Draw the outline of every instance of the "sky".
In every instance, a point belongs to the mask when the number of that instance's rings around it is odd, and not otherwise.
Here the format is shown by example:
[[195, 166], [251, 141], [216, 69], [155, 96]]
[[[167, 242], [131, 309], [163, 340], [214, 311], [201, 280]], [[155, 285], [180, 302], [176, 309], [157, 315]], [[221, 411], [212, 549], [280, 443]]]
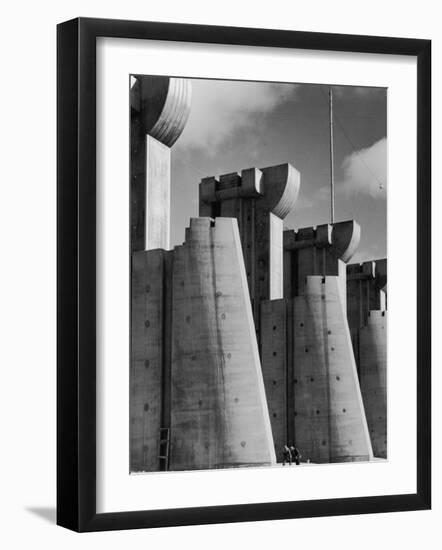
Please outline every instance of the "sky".
[[[252, 167], [264, 167], [289, 162], [301, 173], [301, 186], [295, 207], [284, 220], [284, 226], [291, 229], [319, 225], [330, 221], [330, 170], [328, 85], [234, 81], [192, 79], [192, 101], [189, 119], [181, 136], [172, 148], [171, 245], [181, 244], [190, 218], [198, 216], [198, 184], [203, 177], [219, 175]], [[361, 239], [358, 251], [351, 261], [356, 262], [386, 257], [387, 123], [386, 119], [387, 91], [383, 88], [370, 88], [333, 86], [335, 189], [335, 221], [355, 220], [361, 225]]]

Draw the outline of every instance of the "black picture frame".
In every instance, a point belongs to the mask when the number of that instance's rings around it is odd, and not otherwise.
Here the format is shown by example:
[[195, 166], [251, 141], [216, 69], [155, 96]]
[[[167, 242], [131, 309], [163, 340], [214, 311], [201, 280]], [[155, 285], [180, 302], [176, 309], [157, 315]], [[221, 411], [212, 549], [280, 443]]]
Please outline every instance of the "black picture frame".
[[[58, 229], [57, 260], [57, 347], [57, 524], [79, 532], [293, 518], [419, 510], [429, 509], [431, 505], [431, 171], [431, 40], [331, 34], [277, 30], [82, 18], [58, 24], [57, 33], [57, 141], [57, 223]], [[96, 37], [109, 37], [320, 50], [342, 52], [389, 54], [417, 57], [417, 403], [417, 493], [366, 497], [234, 505], [96, 514], [96, 242], [94, 237], [96, 226]]]

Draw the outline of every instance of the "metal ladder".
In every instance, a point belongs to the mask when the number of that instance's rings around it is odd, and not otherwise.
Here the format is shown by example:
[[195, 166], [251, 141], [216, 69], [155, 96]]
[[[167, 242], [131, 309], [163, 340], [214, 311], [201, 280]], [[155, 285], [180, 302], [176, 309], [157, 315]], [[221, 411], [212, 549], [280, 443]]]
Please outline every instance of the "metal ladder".
[[159, 433], [159, 461], [160, 471], [167, 471], [169, 468], [169, 458], [170, 436], [170, 428], [160, 428]]

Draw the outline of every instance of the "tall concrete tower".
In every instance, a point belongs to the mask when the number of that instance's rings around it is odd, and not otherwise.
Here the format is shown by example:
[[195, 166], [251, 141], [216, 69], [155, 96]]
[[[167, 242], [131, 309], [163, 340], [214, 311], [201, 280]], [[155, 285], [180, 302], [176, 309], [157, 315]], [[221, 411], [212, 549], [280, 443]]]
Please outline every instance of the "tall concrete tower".
[[283, 298], [283, 220], [293, 208], [297, 198], [300, 184], [300, 173], [289, 163], [260, 169], [254, 168], [242, 170], [240, 174], [235, 172], [215, 177], [204, 178], [200, 184], [200, 193], [199, 212], [200, 216], [220, 217], [232, 217], [237, 219], [254, 317], [258, 336], [260, 325], [260, 301]]
[[170, 164], [171, 148], [182, 133], [190, 112], [191, 94], [191, 87], [188, 79], [153, 76], [136, 75], [131, 77], [130, 101], [131, 105], [131, 143], [130, 147], [131, 185], [131, 245], [132, 251], [162, 248], [169, 249], [170, 221]]

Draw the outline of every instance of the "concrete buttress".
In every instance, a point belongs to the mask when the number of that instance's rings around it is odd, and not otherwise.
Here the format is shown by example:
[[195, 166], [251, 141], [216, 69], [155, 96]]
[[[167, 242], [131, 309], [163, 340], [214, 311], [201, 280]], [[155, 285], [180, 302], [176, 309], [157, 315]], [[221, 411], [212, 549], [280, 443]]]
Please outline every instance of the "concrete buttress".
[[171, 449], [170, 469], [176, 470], [234, 467], [248, 465], [272, 465], [275, 461], [272, 437], [242, 253], [236, 219], [218, 218], [214, 222], [208, 218], [191, 219], [184, 246], [175, 248], [173, 276]]
[[350, 259], [359, 242], [360, 229], [354, 220], [284, 232], [284, 300], [261, 301], [261, 345], [263, 372], [277, 457], [282, 460], [282, 448], [284, 444], [296, 444], [305, 459], [314, 462], [334, 462], [368, 460], [373, 456], [350, 337], [346, 314], [346, 262]]

